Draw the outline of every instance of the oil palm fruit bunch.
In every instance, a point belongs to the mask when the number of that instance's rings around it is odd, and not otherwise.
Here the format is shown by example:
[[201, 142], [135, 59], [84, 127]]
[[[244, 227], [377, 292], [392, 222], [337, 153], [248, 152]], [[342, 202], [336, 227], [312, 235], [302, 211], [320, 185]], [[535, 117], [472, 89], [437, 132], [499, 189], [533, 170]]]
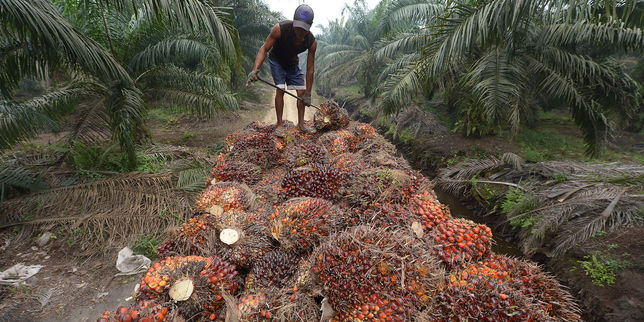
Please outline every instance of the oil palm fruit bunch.
[[227, 211], [234, 209], [246, 210], [252, 208], [254, 204], [255, 196], [252, 190], [244, 184], [229, 182], [218, 182], [208, 187], [197, 200], [197, 211], [210, 212], [216, 215], [221, 214], [222, 210]]
[[344, 128], [349, 125], [350, 120], [346, 109], [340, 107], [336, 102], [332, 101], [327, 101], [319, 106], [319, 108], [314, 115], [313, 122], [316, 129], [321, 132], [336, 130]]
[[360, 206], [365, 206], [373, 204], [374, 202], [383, 203], [396, 203], [406, 205], [412, 197], [423, 189], [427, 189], [428, 184], [421, 173], [409, 170], [397, 170], [386, 168], [375, 168], [373, 169], [367, 169], [354, 176], [348, 181], [346, 190], [347, 198], [353, 205]]
[[154, 322], [160, 322], [165, 321], [168, 313], [167, 307], [148, 301], [141, 301], [142, 303], [129, 308], [120, 305], [115, 312], [105, 311], [97, 321], [98, 322], [135, 322], [139, 321]]
[[257, 193], [257, 200], [258, 208], [267, 207], [273, 208], [271, 207], [279, 202], [278, 194], [281, 192], [281, 184], [288, 171], [283, 167], [277, 167], [265, 171], [261, 180], [251, 188]]
[[211, 236], [215, 237], [208, 241], [208, 252], [219, 256], [223, 259], [241, 268], [246, 268], [260, 258], [273, 247], [270, 237], [265, 233], [266, 221], [261, 214], [246, 213], [241, 211], [230, 211], [224, 213], [216, 219]]
[[[498, 283], [496, 279], [487, 277], [473, 277], [465, 283], [449, 283], [442, 289], [438, 291], [432, 303], [425, 311], [427, 320], [446, 321], [456, 319], [465, 321], [469, 320], [488, 321], [549, 321], [554, 319], [550, 318], [540, 305], [534, 303], [522, 293], [503, 284]], [[448, 278], [453, 280], [453, 275]]]
[[172, 236], [163, 243], [158, 246], [157, 252], [160, 258], [164, 258], [177, 255], [205, 255], [208, 251], [208, 242], [216, 227], [216, 223], [215, 216], [209, 213], [204, 213], [189, 219], [188, 222], [182, 224], [181, 228]]
[[392, 230], [373, 228], [366, 226], [358, 226], [341, 233], [330, 236], [313, 254], [313, 271], [323, 286], [323, 292], [340, 320], [360, 318], [358, 307], [382, 304], [381, 309], [389, 309], [387, 317], [393, 320], [403, 320], [414, 313], [419, 308], [430, 302], [433, 292], [442, 281], [442, 270], [438, 259], [427, 249], [422, 240], [411, 236], [399, 230]]
[[286, 200], [297, 197], [308, 197], [321, 198], [329, 200], [333, 200], [338, 194], [340, 187], [346, 178], [345, 174], [330, 166], [322, 165], [311, 165], [294, 169], [288, 172], [281, 183], [279, 196], [280, 200]]
[[224, 291], [230, 294], [236, 293], [239, 287], [237, 272], [234, 266], [218, 257], [184, 256], [186, 257], [169, 257], [156, 263], [150, 268], [139, 286], [136, 296], [137, 300], [150, 300], [159, 303], [168, 303], [172, 301], [176, 303], [176, 313], [186, 319], [198, 316], [205, 318], [217, 313], [224, 303]]
[[396, 156], [396, 150], [395, 146], [385, 139], [385, 138], [378, 134], [373, 134], [375, 135], [365, 136], [360, 142], [356, 144], [354, 150], [357, 153], [366, 157], [367, 156], [376, 153], [384, 153], [391, 156]]
[[348, 314], [339, 314], [332, 318], [330, 322], [350, 321], [354, 322], [371, 321], [375, 322], [398, 321], [405, 321], [406, 316], [400, 313], [401, 308], [405, 309], [395, 300], [390, 300], [374, 294], [365, 298], [369, 299], [363, 304], [352, 305]]
[[440, 203], [432, 193], [425, 191], [411, 198], [409, 207], [410, 211], [421, 218], [422, 218], [422, 224], [424, 229], [428, 231], [441, 224], [446, 222], [452, 218], [448, 207]]
[[261, 178], [261, 170], [257, 165], [243, 161], [226, 161], [224, 155], [220, 155], [211, 172], [205, 186], [207, 186], [224, 181], [237, 182], [249, 185], [256, 184]]
[[236, 306], [236, 311], [239, 321], [320, 321], [319, 308], [314, 299], [300, 293], [276, 288], [264, 288], [242, 295], [239, 299]]
[[497, 283], [502, 283], [507, 285], [511, 288], [519, 291], [543, 308], [546, 313], [552, 318], [570, 321], [580, 321], [579, 310], [571, 295], [563, 289], [559, 283], [552, 277], [548, 275], [533, 263], [496, 254], [493, 254], [483, 261], [471, 263], [457, 275], [458, 283], [465, 283], [474, 277], [486, 276], [497, 279]]
[[375, 202], [364, 206], [351, 209], [346, 216], [343, 217], [343, 224], [345, 227], [349, 227], [361, 225], [366, 225], [381, 228], [408, 227], [415, 221], [420, 222], [420, 219], [416, 217], [409, 211], [408, 207], [396, 203], [386, 202]]
[[434, 247], [439, 258], [449, 265], [457, 265], [464, 261], [477, 260], [481, 259], [491, 254], [492, 234], [491, 229], [485, 225], [477, 224], [468, 220], [457, 218], [459, 219], [451, 219], [437, 225], [428, 234], [428, 238], [435, 243]]
[[[318, 138], [318, 144], [322, 145], [333, 157], [335, 157], [341, 154], [349, 152], [350, 142], [342, 136], [335, 132], [329, 132], [322, 135]], [[343, 130], [343, 132], [350, 134], [347, 130]]]
[[252, 269], [246, 277], [245, 286], [246, 290], [251, 290], [268, 287], [276, 287], [280, 288], [284, 286], [284, 282], [295, 274], [298, 268], [299, 257], [295, 254], [278, 250], [268, 252], [257, 261], [253, 265]]
[[249, 162], [257, 165], [264, 169], [266, 169], [278, 165], [282, 160], [282, 146], [271, 133], [261, 133], [250, 134], [239, 139], [237, 141], [232, 147], [229, 154], [234, 160]]
[[376, 152], [373, 152], [365, 155], [361, 155], [365, 163], [371, 167], [375, 168], [382, 167], [393, 169], [404, 170], [410, 170], [411, 167], [407, 161], [403, 158], [394, 156], [384, 151], [380, 151]]
[[301, 139], [286, 148], [286, 165], [289, 170], [311, 164], [329, 164], [329, 155], [324, 147], [309, 140]]
[[346, 130], [353, 134], [354, 138], [351, 143], [350, 148], [351, 151], [354, 152], [358, 150], [357, 147], [364, 141], [378, 135], [376, 130], [371, 125], [359, 122], [351, 122]]
[[344, 153], [335, 157], [332, 161], [331, 165], [336, 169], [346, 174], [350, 178], [356, 175], [362, 171], [370, 167], [363, 161], [361, 156], [353, 153]]
[[298, 253], [306, 253], [319, 244], [322, 240], [333, 232], [337, 230], [339, 218], [342, 218], [342, 213], [329, 201], [318, 198], [310, 198], [305, 197], [290, 199], [275, 209], [269, 217], [269, 225], [271, 234], [280, 244], [281, 248], [290, 251]]

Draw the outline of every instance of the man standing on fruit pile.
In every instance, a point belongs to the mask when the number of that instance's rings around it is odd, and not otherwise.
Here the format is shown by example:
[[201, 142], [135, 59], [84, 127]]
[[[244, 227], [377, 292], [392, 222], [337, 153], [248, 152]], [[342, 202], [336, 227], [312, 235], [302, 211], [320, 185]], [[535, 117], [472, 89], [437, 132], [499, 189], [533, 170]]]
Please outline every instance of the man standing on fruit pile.
[[[317, 42], [315, 38], [309, 30], [313, 22], [314, 14], [310, 6], [303, 4], [296, 8], [293, 20], [282, 21], [273, 27], [263, 46], [259, 50], [253, 68], [248, 77], [247, 86], [258, 80], [258, 71], [270, 51], [268, 59], [272, 75], [275, 85], [281, 89], [295, 89], [302, 101], [297, 100], [298, 116], [298, 128], [304, 132], [304, 118], [305, 106], [311, 106], [311, 93], [314, 75], [314, 65]], [[277, 126], [281, 129], [284, 103], [284, 90], [276, 90], [275, 101], [275, 106], [277, 117]], [[306, 82], [299, 64], [298, 54], [308, 50], [306, 73]]]

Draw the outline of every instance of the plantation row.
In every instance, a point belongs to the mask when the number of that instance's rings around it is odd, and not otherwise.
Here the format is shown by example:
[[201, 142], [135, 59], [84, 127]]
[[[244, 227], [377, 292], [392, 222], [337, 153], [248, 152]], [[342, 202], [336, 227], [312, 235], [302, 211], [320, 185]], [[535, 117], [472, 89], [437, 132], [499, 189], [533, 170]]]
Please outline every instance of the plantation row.
[[157, 249], [162, 260], [152, 266], [135, 291], [136, 303], [131, 307], [119, 307], [116, 312], [106, 312], [98, 321], [162, 321], [166, 320], [289, 321], [351, 321], [510, 320], [514, 321], [579, 320], [578, 308], [570, 296], [558, 283], [533, 263], [496, 254], [491, 251], [492, 235], [490, 227], [450, 216], [449, 210], [436, 199], [431, 183], [396, 154], [396, 149], [366, 123], [349, 122], [346, 111], [327, 101], [314, 116], [315, 134], [302, 134], [291, 123], [283, 130], [258, 122], [228, 136], [192, 218]]

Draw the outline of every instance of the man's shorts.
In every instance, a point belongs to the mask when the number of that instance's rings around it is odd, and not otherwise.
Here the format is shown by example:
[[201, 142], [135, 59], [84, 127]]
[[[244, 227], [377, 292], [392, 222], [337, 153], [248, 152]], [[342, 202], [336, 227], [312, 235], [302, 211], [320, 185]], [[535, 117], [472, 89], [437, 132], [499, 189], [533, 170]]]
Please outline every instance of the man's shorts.
[[270, 68], [273, 79], [276, 86], [282, 89], [297, 90], [304, 90], [306, 89], [303, 71], [301, 69], [299, 66], [289, 70], [285, 69], [280, 63], [269, 58]]

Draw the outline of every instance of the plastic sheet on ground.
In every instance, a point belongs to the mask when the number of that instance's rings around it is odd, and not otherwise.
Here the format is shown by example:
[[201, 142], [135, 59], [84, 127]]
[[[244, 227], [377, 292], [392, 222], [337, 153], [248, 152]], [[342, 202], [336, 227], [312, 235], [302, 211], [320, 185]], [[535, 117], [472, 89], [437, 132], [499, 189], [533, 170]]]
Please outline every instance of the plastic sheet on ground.
[[120, 273], [117, 273], [116, 276], [128, 275], [132, 275], [144, 272], [150, 267], [151, 261], [150, 259], [143, 255], [133, 255], [133, 251], [128, 247], [125, 247], [119, 251], [116, 266]]

